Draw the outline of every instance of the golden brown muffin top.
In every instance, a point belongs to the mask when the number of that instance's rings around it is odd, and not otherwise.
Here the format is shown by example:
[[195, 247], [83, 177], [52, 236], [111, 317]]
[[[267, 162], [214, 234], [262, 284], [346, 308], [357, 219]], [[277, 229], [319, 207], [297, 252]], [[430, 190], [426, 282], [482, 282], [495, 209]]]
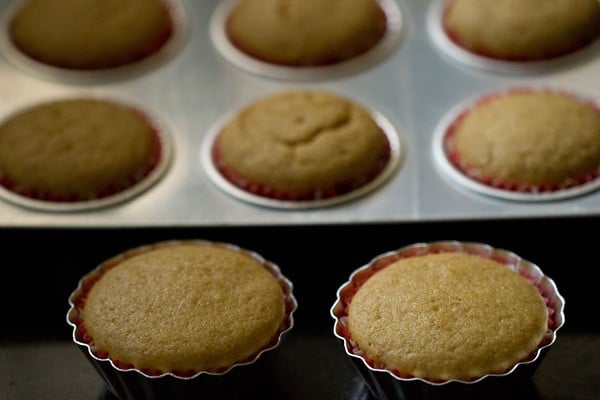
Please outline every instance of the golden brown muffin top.
[[595, 0], [449, 0], [444, 22], [445, 26], [456, 40], [464, 47], [472, 51], [485, 55], [504, 59], [531, 60], [556, 57], [577, 50], [600, 36], [600, 3]]
[[151, 166], [156, 154], [157, 139], [155, 129], [139, 111], [114, 101], [86, 98], [74, 98], [53, 101], [30, 107], [12, 116], [0, 125], [0, 173], [4, 182], [8, 182], [12, 190], [25, 194], [35, 193], [37, 198], [48, 199], [57, 198], [83, 200], [98, 198], [105, 193], [121, 190], [140, 180]]
[[502, 373], [536, 350], [547, 329], [548, 312], [540, 293], [526, 279], [497, 261], [465, 253], [438, 253], [401, 259], [377, 272], [360, 287], [349, 305], [349, 330], [353, 339], [369, 358], [388, 370], [396, 370], [402, 375], [409, 375], [434, 381], [451, 379], [470, 380], [492, 373]]
[[59, 67], [79, 69], [95, 69], [119, 66], [138, 60], [156, 50], [167, 40], [173, 27], [171, 17], [163, 1], [157, 0], [28, 0], [17, 12], [10, 24], [10, 36], [15, 45], [27, 55], [41, 62]]
[[254, 57], [271, 63], [295, 66], [315, 66], [334, 63], [346, 60], [364, 52], [376, 44], [386, 32], [386, 16], [376, 0], [241, 0], [232, 10], [226, 22], [226, 32], [231, 41], [243, 51]]
[[249, 182], [260, 184], [277, 191], [293, 193], [324, 192], [337, 186], [360, 186], [370, 179], [373, 172], [381, 170], [382, 161], [389, 152], [387, 136], [368, 110], [355, 102], [332, 93], [311, 90], [281, 92], [258, 100], [243, 108], [223, 128], [217, 138], [218, 153], [222, 166], [234, 172]]
[[469, 111], [457, 127], [454, 138], [456, 155], [485, 177], [497, 178], [510, 183], [541, 185], [559, 185], [580, 179], [587, 174], [594, 173], [600, 165], [600, 111], [583, 102], [565, 94], [548, 92], [516, 91], [503, 95], [499, 95], [478, 103], [473, 109]]
[[106, 272], [91, 289], [83, 310], [83, 322], [97, 349], [108, 353], [111, 360], [133, 364], [138, 369], [146, 368], [164, 371], [216, 371], [246, 359], [255, 354], [272, 339], [282, 324], [285, 312], [284, 294], [276, 278], [259, 261], [248, 254], [213, 244], [182, 243], [154, 248], [125, 260]]

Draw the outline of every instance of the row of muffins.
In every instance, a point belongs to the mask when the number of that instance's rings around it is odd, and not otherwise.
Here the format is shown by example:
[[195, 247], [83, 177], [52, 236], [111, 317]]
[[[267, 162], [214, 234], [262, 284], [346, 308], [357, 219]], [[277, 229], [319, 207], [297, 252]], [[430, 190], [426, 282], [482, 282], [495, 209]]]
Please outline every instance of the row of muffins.
[[[215, 8], [213, 40], [218, 33], [227, 42], [231, 51], [236, 51], [248, 59], [274, 66], [282, 66], [295, 68], [330, 66], [358, 58], [382, 45], [388, 35], [402, 24], [402, 15], [394, 1], [380, 0], [340, 1], [315, 0], [309, 1], [238, 0], [223, 2]], [[120, 67], [140, 61], [157, 52], [173, 38], [183, 22], [179, 2], [172, 0], [135, 0], [123, 5], [116, 1], [93, 2], [84, 5], [74, 0], [29, 0], [18, 2], [5, 24], [8, 41], [21, 54], [43, 65], [70, 70], [100, 70]], [[575, 3], [564, 1], [557, 2], [505, 0], [501, 2], [469, 0], [439, 0], [439, 10], [436, 24], [449, 42], [474, 55], [494, 60], [525, 62], [556, 59], [588, 47], [600, 36], [600, 7], [595, 0], [579, 0]]]
[[[216, 123], [205, 139], [202, 156], [207, 174], [217, 186], [242, 200], [277, 207], [315, 207], [347, 201], [376, 189], [388, 180], [400, 164], [401, 149], [399, 135], [385, 118], [350, 98], [332, 92], [317, 90], [286, 90], [257, 99]], [[5, 198], [28, 206], [69, 210], [105, 206], [129, 199], [159, 181], [167, 172], [172, 156], [172, 134], [145, 110], [112, 100], [96, 98], [68, 98], [39, 104], [18, 112], [0, 124], [0, 184]], [[439, 168], [456, 182], [488, 194], [511, 199], [550, 199], [584, 194], [597, 188], [600, 171], [600, 108], [596, 103], [568, 92], [549, 88], [518, 87], [492, 93], [470, 101], [441, 121], [433, 142]]]
[[[260, 99], [243, 110], [228, 124], [205, 156], [207, 170], [219, 185], [243, 198], [264, 204], [300, 206], [321, 205], [354, 197], [379, 185], [392, 173], [399, 157], [396, 132], [380, 117], [378, 121], [361, 105], [351, 100], [321, 92], [284, 93], [267, 99]], [[444, 151], [438, 163], [459, 181], [488, 193], [511, 198], [538, 198], [528, 193], [551, 193], [553, 197], [567, 196], [594, 189], [598, 170], [598, 107], [591, 103], [587, 107], [574, 96], [562, 95], [558, 101], [550, 90], [539, 94], [510, 93], [498, 106], [487, 105], [470, 110], [468, 119], [461, 114], [451, 126], [439, 141]], [[60, 207], [81, 203], [83, 199], [102, 199], [142, 182], [160, 160], [163, 166], [168, 164], [169, 144], [165, 136], [151, 139], [148, 132], [162, 133], [146, 119], [144, 142], [153, 141], [154, 145], [140, 153], [111, 162], [110, 168], [98, 161], [102, 150], [87, 157], [81, 147], [89, 147], [89, 138], [77, 143], [79, 139], [64, 133], [64, 124], [78, 125], [80, 121], [68, 117], [68, 109], [53, 122], [47, 115], [73, 102], [59, 102], [28, 110], [5, 123], [2, 183], [11, 199], [21, 200], [20, 195], [44, 201], [44, 206], [60, 200]], [[269, 4], [258, 1], [230, 4], [225, 24], [227, 35], [234, 36], [236, 30], [248, 29], [246, 18], [258, 15], [267, 19], [263, 25], [267, 30], [272, 19], [277, 26], [298, 30], [296, 19], [305, 19], [312, 10], [304, 4]], [[42, 37], [43, 33], [27, 27], [47, 15], [63, 6], [61, 2], [30, 1], [17, 12], [11, 25], [18, 48], [25, 49], [29, 36], [16, 33], [23, 31]], [[143, 47], [156, 51], [174, 29], [174, 20], [165, 21], [170, 9], [153, 4], [148, 13], [142, 12], [145, 2], [129, 4], [132, 12], [124, 12], [120, 24], [142, 14], [145, 21], [161, 21], [162, 28], [143, 36], [148, 44]], [[51, 145], [31, 139], [48, 152], [47, 157], [65, 156], [48, 169], [43, 154], [15, 139], [20, 129], [34, 130], [17, 121], [31, 118], [33, 113], [46, 123], [46, 132], [52, 132]], [[373, 45], [382, 38], [381, 21], [386, 14], [376, 8], [385, 5], [366, 2], [363, 14], [371, 17], [361, 22], [378, 29], [361, 29], [368, 37], [360, 40], [344, 31], [341, 37]], [[58, 39], [64, 49], [80, 50], [82, 46], [66, 45], [64, 41], [80, 35], [72, 33], [94, 24], [89, 17], [114, 13], [114, 6], [104, 2], [96, 12], [82, 11], [87, 16], [70, 27], [71, 31]], [[274, 60], [262, 52], [260, 60], [297, 67], [342, 62], [343, 56], [325, 59], [313, 53], [310, 62]], [[69, 69], [104, 69], [133, 62], [143, 56], [138, 56], [120, 63], [67, 65], [50, 61], [44, 62]], [[578, 39], [579, 46], [588, 45], [594, 36], [592, 30], [584, 29], [586, 40]], [[344, 2], [336, 3], [327, 11], [343, 16]], [[348, 59], [364, 53], [369, 46], [362, 45], [347, 54]], [[594, 21], [594, 11], [586, 6], [584, 16], [577, 21]], [[453, 8], [464, 9], [469, 6], [455, 1], [444, 15], [454, 15]], [[505, 121], [505, 125], [495, 128], [503, 134], [487, 129], [491, 121]], [[263, 128], [275, 124], [285, 127], [286, 131], [272, 132]], [[239, 38], [231, 41], [240, 49], [243, 37], [255, 37], [238, 32]], [[82, 100], [97, 107], [112, 107], [114, 113], [118, 106]], [[92, 180], [87, 188], [76, 188], [78, 180]], [[539, 146], [541, 137], [546, 137], [550, 149]], [[116, 146], [119, 139], [114, 135], [106, 140]], [[99, 121], [81, 121], [95, 127]], [[102, 205], [108, 202], [96, 201], [91, 206]], [[501, 106], [505, 101], [512, 105], [507, 109]], [[532, 119], [536, 114], [551, 117]], [[572, 138], [562, 133], [575, 131]], [[153, 176], [161, 177], [165, 167]], [[303, 44], [313, 43], [304, 36]], [[337, 126], [344, 118], [350, 122]], [[577, 117], [569, 118], [574, 109]], [[355, 48], [344, 42], [344, 48]], [[261, 36], [274, 36], [261, 31]], [[102, 47], [113, 48], [110, 42]], [[259, 10], [270, 10], [262, 15]], [[583, 116], [581, 129], [579, 115]]]
[[[71, 0], [20, 0], [14, 2], [3, 19], [3, 50], [9, 59], [23, 68], [47, 78], [67, 78], [82, 77], [91, 81], [93, 77], [119, 76], [113, 72], [123, 72], [161, 58], [179, 45], [186, 29], [186, 11], [179, 0], [136, 0], [123, 7], [116, 1], [83, 3]], [[223, 38], [233, 49], [249, 59], [272, 65], [281, 65], [289, 67], [328, 66], [352, 60], [378, 47], [391, 27], [389, 16], [379, 3], [371, 0], [332, 2], [323, 1], [280, 3], [251, 0], [238, 2], [222, 2], [215, 11], [214, 24], [221, 9], [227, 13], [218, 23], [222, 38], [212, 37], [216, 42]], [[335, 22], [336, 32], [331, 30], [332, 18]]]
[[[395, 171], [400, 152], [397, 134], [387, 121], [351, 99], [329, 93], [309, 91], [276, 95], [251, 103], [221, 129], [223, 134], [206, 146], [205, 165], [213, 181], [230, 193], [257, 203], [285, 207], [319, 206], [357, 197], [379, 186]], [[530, 194], [544, 193], [543, 198], [570, 196], [593, 190], [598, 172], [598, 106], [583, 99], [545, 89], [537, 95], [532, 89], [530, 94], [512, 92], [502, 100], [481, 103], [449, 122], [438, 142], [442, 156], [437, 159], [444, 171], [459, 182], [486, 193], [511, 198], [541, 198]], [[35, 206], [65, 209], [111, 204], [109, 197], [118, 201], [147, 188], [163, 175], [169, 162], [170, 148], [168, 135], [140, 110], [129, 110], [129, 119], [145, 132], [141, 141], [123, 146], [116, 134], [106, 138], [105, 148], [86, 153], [94, 140], [68, 136], [79, 130], [85, 137], [85, 126], [98, 126], [91, 112], [90, 121], [78, 121], [74, 116], [82, 113], [69, 110], [78, 100], [52, 103], [28, 110], [7, 120], [2, 128], [4, 142], [0, 180], [10, 200], [21, 201], [24, 197], [44, 201], [26, 203]], [[225, 24], [229, 36], [247, 37], [248, 16], [259, 15], [267, 19], [260, 27], [279, 26], [286, 22], [306, 19], [312, 10], [308, 4], [251, 2], [230, 3]], [[47, 15], [63, 3], [30, 1], [17, 12], [11, 25], [14, 32], [31, 32], [30, 25]], [[364, 14], [371, 17], [361, 22], [378, 29], [362, 29], [372, 38], [382, 38], [380, 5], [385, 9], [385, 3], [366, 2]], [[75, 31], [94, 25], [92, 15], [109, 15], [115, 8], [105, 1], [95, 13], [90, 10], [59, 42], [76, 36]], [[146, 36], [146, 48], [156, 51], [174, 29], [174, 19]], [[328, 64], [313, 52], [310, 62], [273, 60], [265, 53], [260, 60], [297, 67]], [[99, 161], [110, 147], [117, 145], [134, 156], [124, 154], [108, 167]], [[32, 136], [41, 135], [27, 144], [18, 139], [21, 130], [27, 132], [43, 120], [49, 137], [35, 131]], [[127, 112], [118, 105], [82, 99], [88, 109], [112, 108], [111, 115]], [[131, 12], [122, 13], [121, 22], [143, 15], [144, 1], [129, 4]], [[101, 69], [122, 65], [116, 62], [83, 66], [44, 62], [69, 69]], [[148, 21], [165, 20], [169, 7], [157, 8], [158, 2], [149, 9]], [[328, 11], [343, 16], [344, 2], [335, 2]], [[23, 50], [28, 36], [14, 33], [15, 41]], [[348, 54], [347, 59], [367, 51], [364, 44]], [[588, 40], [578, 40], [579, 45], [588, 45], [594, 35], [586, 28]], [[488, 128], [490, 121], [504, 121], [504, 125]], [[343, 62], [343, 56], [329, 58], [330, 63]], [[589, 10], [583, 14], [592, 22], [595, 14]], [[463, 8], [462, 2], [452, 2], [450, 7]], [[82, 47], [62, 44], [65, 49], [78, 49]], [[80, 126], [78, 130], [65, 129], [65, 125]], [[326, 5], [318, 1], [313, 7], [320, 9]], [[538, 146], [542, 137], [549, 148]], [[281, 125], [286, 130], [264, 129]], [[47, 118], [47, 113], [57, 113], [55, 119]], [[30, 120], [30, 127], [19, 121]], [[243, 48], [239, 39], [232, 42]], [[102, 47], [115, 48], [109, 42]], [[577, 117], [568, 117], [575, 109]], [[321, 51], [330, 45], [317, 46]], [[313, 43], [305, 37], [302, 43]], [[44, 37], [43, 31], [33, 34]], [[377, 41], [364, 39], [372, 45]], [[263, 36], [277, 36], [263, 32]]]
[[[298, 308], [293, 285], [281, 268], [255, 252], [227, 243], [188, 239], [157, 242], [130, 249], [107, 259], [83, 276], [69, 298], [67, 321], [73, 331], [73, 340], [101, 374], [109, 391], [120, 399], [161, 398], [194, 398], [200, 393], [213, 393], [224, 397], [244, 378], [262, 370], [285, 344], [285, 338], [294, 328], [294, 314]], [[414, 384], [443, 388], [458, 384], [465, 395], [491, 381], [513, 379], [526, 382], [556, 339], [557, 333], [564, 323], [564, 301], [553, 281], [534, 264], [509, 251], [474, 242], [439, 241], [412, 244], [377, 256], [350, 274], [348, 281], [340, 286], [330, 311], [334, 327], [331, 333], [340, 339], [339, 344], [376, 398], [396, 399], [403, 389]], [[392, 381], [392, 388], [380, 398], [386, 380]]]
[[[380, 178], [384, 170], [390, 170], [390, 162], [397, 155], [397, 142], [364, 107], [342, 96], [322, 91], [286, 91], [255, 102], [234, 115], [215, 131], [215, 137], [208, 136], [206, 162], [230, 184], [256, 197], [292, 202], [325, 200], [355, 193]], [[77, 97], [44, 102], [17, 112], [0, 125], [0, 183], [12, 200], [28, 201], [29, 206], [74, 208], [103, 206], [127, 199], [156, 182], [167, 172], [172, 155], [171, 142], [174, 138], [155, 116], [138, 107], [107, 98]]]

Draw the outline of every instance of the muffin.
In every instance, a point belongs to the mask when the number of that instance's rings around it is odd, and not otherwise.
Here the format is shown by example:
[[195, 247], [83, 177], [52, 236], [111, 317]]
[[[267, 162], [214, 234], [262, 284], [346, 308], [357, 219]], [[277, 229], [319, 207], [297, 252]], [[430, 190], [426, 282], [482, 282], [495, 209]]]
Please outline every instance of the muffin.
[[383, 38], [387, 28], [386, 14], [377, 0], [296, 0], [292, 1], [270, 0], [240, 0], [232, 8], [225, 21], [225, 34], [234, 46], [247, 55], [263, 62], [277, 65], [293, 67], [310, 67], [336, 64], [358, 56], [373, 48]]
[[391, 157], [390, 142], [386, 133], [368, 110], [356, 102], [333, 93], [315, 90], [297, 90], [276, 93], [256, 100], [235, 113], [218, 131], [212, 145], [211, 155], [213, 163], [220, 174], [234, 186], [254, 195], [285, 201], [308, 201], [331, 198], [354, 191], [370, 183], [383, 171]]
[[576, 187], [597, 178], [600, 170], [600, 109], [593, 103], [565, 91], [528, 88], [513, 88], [503, 92], [498, 92], [481, 97], [454, 119], [445, 133], [445, 151], [454, 167], [470, 178], [487, 186], [518, 192], [556, 192], [563, 189]]
[[355, 363], [371, 390], [389, 391], [389, 387], [405, 388], [417, 383], [423, 389], [452, 384], [467, 393], [472, 384], [496, 378], [513, 377], [527, 366], [537, 366], [542, 351], [555, 342], [556, 332], [564, 322], [564, 301], [551, 280], [542, 273], [538, 267], [513, 253], [480, 243], [448, 241], [414, 244], [380, 255], [351, 274], [350, 280], [341, 286], [331, 313], [335, 321], [334, 332], [343, 341], [346, 352]]
[[495, 59], [510, 61], [536, 61], [552, 59], [572, 53], [587, 46], [600, 36], [600, 3], [596, 0], [560, 0], [556, 1], [538, 0], [448, 0], [442, 18], [443, 27], [450, 40], [466, 50], [475, 54]]
[[74, 203], [102, 199], [117, 194], [138, 184], [151, 174], [166, 157], [158, 129], [144, 112], [134, 107], [106, 99], [77, 97], [49, 101], [26, 108], [10, 116], [0, 124], [0, 185], [10, 192], [25, 198], [58, 203]]
[[255, 253], [230, 244], [197, 240], [171, 240], [133, 248], [103, 262], [83, 277], [69, 299], [68, 323], [72, 328], [75, 343], [101, 373], [110, 391], [120, 399], [173, 398], [197, 398], [198, 393], [227, 393], [226, 382], [232, 386], [239, 382], [228, 378], [251, 373], [265, 352], [273, 353], [293, 324], [293, 313], [297, 306], [290, 283], [281, 273], [278, 267]]
[[158, 51], [169, 39], [173, 33], [174, 23], [165, 2], [160, 0], [130, 0], [125, 2], [117, 0], [95, 0], [91, 1], [71, 0], [27, 0], [16, 12], [9, 23], [8, 32], [11, 41], [18, 50], [35, 61], [54, 67], [79, 70], [95, 70], [119, 67], [139, 61]]

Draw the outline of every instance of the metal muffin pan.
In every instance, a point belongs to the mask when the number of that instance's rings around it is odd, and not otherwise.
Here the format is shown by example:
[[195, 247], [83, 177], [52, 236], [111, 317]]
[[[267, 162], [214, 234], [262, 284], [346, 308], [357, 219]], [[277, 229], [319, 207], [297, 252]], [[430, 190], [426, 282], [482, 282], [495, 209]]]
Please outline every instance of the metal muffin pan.
[[[435, 130], [444, 116], [466, 99], [510, 86], [547, 85], [575, 92], [600, 102], [600, 42], [595, 43], [577, 56], [531, 68], [486, 68], [461, 59], [439, 43], [439, 29], [434, 28], [440, 1], [394, 0], [396, 8], [381, 0], [395, 14], [393, 46], [363, 67], [349, 70], [297, 77], [286, 74], [271, 76], [253, 71], [233, 62], [221, 52], [213, 34], [221, 0], [171, 0], [175, 6], [179, 28], [175, 44], [150, 67], [112, 72], [109, 79], [87, 78], [66, 79], [62, 74], [40, 74], [17, 62], [4, 44], [0, 49], [0, 121], [21, 108], [54, 98], [78, 95], [92, 95], [116, 98], [146, 108], [162, 122], [170, 133], [173, 144], [172, 164], [160, 181], [139, 195], [113, 206], [75, 212], [47, 212], [0, 200], [0, 225], [7, 227], [71, 227], [277, 225], [371, 223], [549, 217], [598, 215], [600, 211], [600, 191], [591, 191], [578, 196], [541, 202], [532, 202], [498, 198], [466, 189], [446, 177], [435, 164], [433, 147]], [[365, 195], [326, 207], [294, 208], [266, 207], [231, 196], [213, 183], [202, 161], [202, 145], [215, 123], [240, 107], [269, 93], [298, 88], [327, 89], [353, 99], [387, 118], [402, 144], [402, 162], [385, 182]], [[6, 17], [15, 5], [15, 0], [0, 0], [0, 14], [3, 22], [0, 43], [6, 44]]]

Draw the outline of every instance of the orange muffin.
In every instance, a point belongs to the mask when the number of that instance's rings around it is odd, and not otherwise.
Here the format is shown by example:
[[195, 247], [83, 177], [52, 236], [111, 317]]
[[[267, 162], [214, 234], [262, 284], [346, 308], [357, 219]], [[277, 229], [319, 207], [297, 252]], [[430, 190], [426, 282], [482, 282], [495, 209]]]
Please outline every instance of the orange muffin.
[[385, 34], [387, 27], [386, 15], [376, 0], [294, 0], [290, 1], [272, 0], [241, 0], [234, 5], [226, 21], [225, 31], [227, 36], [234, 46], [247, 55], [267, 63], [295, 67], [330, 65], [350, 59], [364, 53], [376, 45]]
[[[296, 306], [291, 284], [274, 265], [257, 254], [230, 244], [196, 240], [171, 240], [133, 248], [105, 261], [84, 276], [69, 299], [70, 307], [66, 320], [74, 328], [74, 340], [99, 370], [104, 370], [103, 377], [111, 390], [119, 399], [127, 392], [127, 398], [148, 398], [151, 393], [169, 398], [180, 398], [185, 388], [194, 385], [195, 381], [209, 385], [209, 381], [219, 382], [234, 369], [240, 373], [240, 367], [256, 363], [263, 353], [275, 349], [280, 343], [283, 334], [291, 329]], [[172, 385], [173, 392], [153, 392], [166, 389], [163, 385]], [[197, 388], [191, 395], [197, 399]], [[130, 379], [132, 371], [137, 378]]]
[[443, 26], [448, 35], [456, 44], [473, 53], [497, 59], [513, 61], [527, 61], [546, 60], [569, 54], [590, 44], [600, 36], [600, 3], [595, 0], [448, 0], [443, 17]]
[[456, 118], [447, 131], [445, 145], [448, 156], [455, 167], [471, 178], [490, 186], [522, 192], [537, 192], [554, 191], [576, 186], [597, 178], [600, 172], [600, 109], [592, 103], [565, 92], [554, 90], [515, 88], [505, 92], [484, 96], [471, 107]]
[[351, 192], [371, 182], [385, 167], [390, 158], [390, 144], [385, 133], [367, 109], [351, 100], [329, 92], [312, 90], [283, 91], [252, 102], [237, 112], [219, 131], [212, 148], [212, 157], [214, 164], [221, 174], [234, 185], [246, 191], [261, 196], [281, 200], [312, 200], [330, 198]]
[[131, 187], [145, 178], [158, 164], [162, 156], [162, 146], [157, 129], [143, 112], [130, 106], [109, 100], [86, 98], [69, 98], [41, 103], [15, 113], [0, 124], [0, 185], [17, 194], [29, 198], [52, 202], [78, 202], [104, 198]]
[[164, 0], [130, 0], [126, 1], [112, 0], [27, 0], [15, 14], [9, 24], [9, 38], [21, 52], [34, 60], [54, 67], [83, 70], [93, 70], [118, 67], [138, 61], [155, 52], [167, 42], [173, 32], [173, 21]]

